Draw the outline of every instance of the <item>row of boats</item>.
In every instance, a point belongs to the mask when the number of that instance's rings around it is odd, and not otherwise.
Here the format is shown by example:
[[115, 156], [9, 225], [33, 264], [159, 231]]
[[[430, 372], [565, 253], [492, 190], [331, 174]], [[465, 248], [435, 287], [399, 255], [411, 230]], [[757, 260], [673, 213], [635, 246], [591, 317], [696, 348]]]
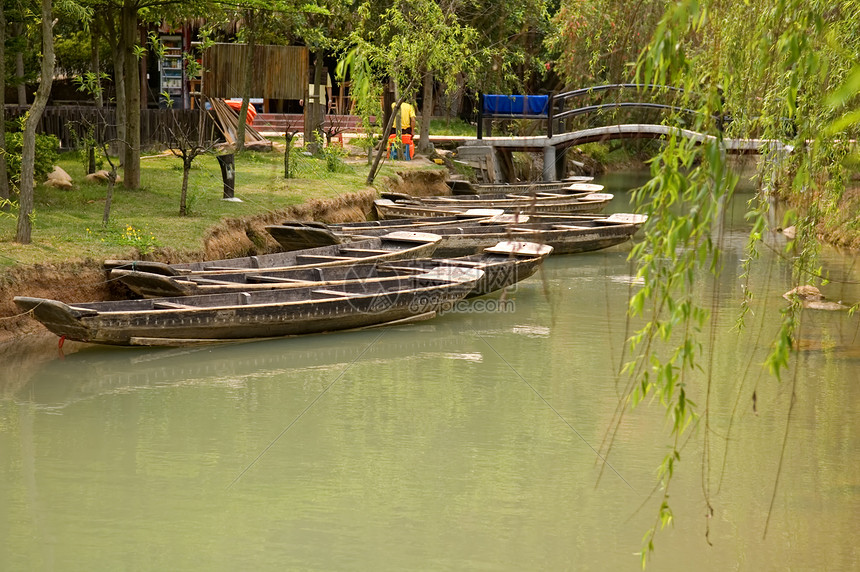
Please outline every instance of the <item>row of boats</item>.
[[[579, 210], [543, 212], [530, 208], [545, 195], [592, 202], [594, 211], [602, 209], [592, 199], [598, 190], [579, 181], [557, 190], [524, 194], [520, 191], [446, 197], [396, 197], [377, 200], [376, 211], [381, 220], [334, 225], [312, 222], [288, 221], [266, 228], [284, 249], [278, 253], [221, 260], [175, 264], [111, 259], [103, 263], [109, 279], [121, 281], [142, 298], [69, 304], [57, 300], [20, 296], [13, 301], [60, 337], [87, 342], [121, 345], [180, 345], [296, 335], [367, 328], [429, 319], [463, 299], [490, 294], [532, 276], [550, 253], [564, 254], [601, 249], [630, 239], [646, 218], [628, 214], [604, 216]], [[409, 215], [396, 218], [383, 208], [388, 202], [406, 205], [444, 205], [444, 210], [429, 216]]]

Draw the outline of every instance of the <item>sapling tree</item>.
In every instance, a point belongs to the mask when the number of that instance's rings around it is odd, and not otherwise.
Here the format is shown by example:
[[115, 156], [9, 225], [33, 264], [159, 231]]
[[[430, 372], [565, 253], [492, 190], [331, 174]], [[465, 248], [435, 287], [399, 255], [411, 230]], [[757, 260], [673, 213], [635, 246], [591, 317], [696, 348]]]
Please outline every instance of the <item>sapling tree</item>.
[[[183, 173], [180, 194], [179, 216], [187, 216], [187, 196], [189, 177], [193, 162], [198, 156], [211, 152], [214, 147], [214, 124], [207, 138], [205, 132], [205, 120], [207, 113], [200, 94], [196, 127], [190, 122], [186, 123], [180, 122], [176, 114], [171, 114], [170, 124], [166, 127], [165, 142], [169, 147], [172, 154], [182, 159]], [[191, 77], [202, 76], [202, 66], [192, 54], [185, 54], [185, 60], [186, 70]], [[201, 51], [207, 49], [211, 44], [208, 35], [204, 35], [204, 40], [200, 47]]]
[[284, 163], [284, 178], [287, 179], [292, 177], [291, 167], [292, 167], [290, 163], [293, 145], [293, 140], [300, 131], [293, 126], [289, 121], [285, 128], [285, 140]]

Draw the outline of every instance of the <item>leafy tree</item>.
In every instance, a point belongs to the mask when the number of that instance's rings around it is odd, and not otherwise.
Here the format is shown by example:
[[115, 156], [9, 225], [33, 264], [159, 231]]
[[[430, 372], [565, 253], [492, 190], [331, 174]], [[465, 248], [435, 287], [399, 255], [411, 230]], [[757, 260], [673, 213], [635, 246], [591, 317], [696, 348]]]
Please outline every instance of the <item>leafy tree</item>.
[[490, 93], [536, 92], [545, 73], [546, 56], [544, 52], [543, 39], [550, 31], [550, 8], [553, 3], [546, 0], [512, 0], [508, 2], [496, 2], [492, 0], [449, 0], [450, 9], [456, 14], [461, 24], [475, 31], [475, 44], [472, 61], [465, 71], [469, 85], [477, 90]]
[[648, 43], [667, 6], [667, 0], [646, 0], [635, 2], [627, 2], [615, 0], [590, 0], [586, 2], [575, 0], [562, 0], [558, 11], [552, 18], [552, 31], [545, 37], [546, 45], [552, 52], [556, 71], [573, 87], [584, 87], [600, 83], [620, 83], [630, 78], [633, 71], [630, 63], [636, 60], [640, 52]]
[[141, 92], [139, 66], [146, 48], [139, 43], [139, 26], [142, 21], [160, 23], [165, 20], [177, 21], [183, 18], [218, 15], [215, 4], [203, 1], [177, 3], [173, 0], [92, 0], [97, 19], [97, 29], [103, 33], [113, 55], [114, 83], [116, 90], [117, 117], [118, 125], [122, 126], [119, 138], [127, 143], [124, 147], [122, 162], [124, 169], [123, 183], [126, 188], [137, 188], [140, 184], [140, 126]]

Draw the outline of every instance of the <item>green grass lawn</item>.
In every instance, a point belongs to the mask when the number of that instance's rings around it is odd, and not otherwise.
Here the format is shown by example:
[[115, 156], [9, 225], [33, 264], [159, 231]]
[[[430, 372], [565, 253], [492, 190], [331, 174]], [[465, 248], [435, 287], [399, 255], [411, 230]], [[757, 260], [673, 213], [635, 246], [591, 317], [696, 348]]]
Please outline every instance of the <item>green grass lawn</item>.
[[431, 134], [439, 135], [462, 136], [468, 136], [475, 137], [477, 134], [477, 127], [457, 118], [451, 119], [436, 118], [431, 120], [430, 125], [430, 130]]
[[[102, 223], [106, 194], [106, 184], [84, 182], [84, 167], [77, 153], [62, 154], [59, 165], [73, 177], [74, 189], [66, 191], [39, 185], [36, 191], [32, 243], [28, 245], [13, 243], [18, 219], [0, 212], [0, 267], [18, 264], [32, 264], [91, 258], [127, 257], [132, 253], [156, 247], [170, 248], [178, 252], [200, 251], [205, 231], [226, 217], [239, 217], [274, 211], [315, 199], [331, 198], [364, 189], [368, 168], [361, 160], [338, 162], [333, 173], [324, 159], [304, 156], [300, 149], [294, 149], [291, 158], [295, 165], [294, 178], [283, 179], [283, 153], [246, 152], [236, 157], [236, 181], [235, 196], [244, 202], [222, 201], [223, 184], [217, 160], [211, 155], [197, 157], [190, 175], [187, 203], [190, 215], [178, 217], [182, 173], [181, 160], [171, 155], [144, 158], [141, 163], [141, 189], [128, 191], [120, 185], [115, 188], [109, 225], [105, 227]], [[404, 165], [387, 163], [376, 180], [380, 181]]]

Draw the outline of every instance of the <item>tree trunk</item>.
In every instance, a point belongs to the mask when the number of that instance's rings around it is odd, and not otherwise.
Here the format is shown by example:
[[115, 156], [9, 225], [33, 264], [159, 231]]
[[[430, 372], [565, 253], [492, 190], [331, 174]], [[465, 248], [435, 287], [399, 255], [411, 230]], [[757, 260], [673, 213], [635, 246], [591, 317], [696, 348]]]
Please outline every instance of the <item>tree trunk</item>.
[[[122, 47], [122, 41], [121, 32], [117, 31], [114, 13], [107, 13], [104, 18], [106, 37], [112, 53], [112, 62], [114, 73], [114, 83], [115, 92], [117, 140], [122, 146], [126, 140], [126, 122], [125, 78], [125, 53]], [[121, 167], [124, 163], [124, 150], [121, 146], [118, 152]]]
[[107, 189], [105, 205], [103, 213], [103, 226], [108, 226], [111, 211], [113, 194], [117, 176], [116, 168], [112, 165], [108, 177]]
[[[94, 18], [91, 23], [90, 36], [90, 67], [95, 79], [97, 83], [93, 95], [96, 109], [100, 111], [103, 107], [103, 100], [101, 88], [100, 67], [100, 61], [98, 45], [98, 40], [97, 19]], [[87, 174], [95, 173], [96, 167], [96, 155], [95, 151], [101, 131], [101, 121], [98, 113], [94, 123], [90, 125], [91, 133], [91, 137], [87, 141]]]
[[54, 71], [54, 45], [52, 33], [52, 0], [42, 0], [41, 4], [42, 30], [42, 56], [40, 84], [35, 95], [34, 101], [25, 120], [23, 138], [19, 212], [16, 237], [16, 242], [28, 245], [31, 241], [32, 224], [30, 218], [32, 214], [34, 202], [34, 191], [35, 145], [36, 127], [40, 120], [50, 94]]
[[450, 97], [450, 102], [448, 110], [448, 120], [453, 117], [456, 118], [460, 115], [465, 88], [465, 78], [463, 74], [458, 74], [457, 76], [456, 87], [453, 94]]
[[291, 178], [290, 171], [290, 157], [292, 149], [292, 142], [294, 137], [296, 133], [287, 131], [285, 135], [286, 140], [284, 160], [284, 178], [287, 179]]
[[256, 44], [254, 26], [254, 10], [246, 10], [244, 16], [246, 26], [248, 30], [246, 44], [246, 57], [244, 61], [245, 65], [242, 92], [242, 102], [238, 116], [238, 120], [236, 142], [236, 150], [241, 152], [244, 148], [245, 140], [246, 122], [250, 96], [252, 88], [254, 72], [254, 53]]
[[179, 216], [187, 216], [187, 193], [189, 176], [193, 158], [189, 158], [187, 155], [183, 155], [183, 173], [182, 180], [180, 201]]
[[311, 140], [312, 148], [314, 153], [318, 152], [317, 143], [318, 138], [316, 134], [321, 134], [322, 130], [324, 111], [325, 86], [321, 85], [322, 81], [323, 61], [323, 49], [317, 48], [315, 52], [315, 57], [314, 78], [313, 83], [315, 96], [312, 104], [310, 104], [311, 128]]
[[90, 65], [91, 71], [94, 75], [97, 83], [97, 88], [94, 94], [95, 107], [98, 109], [103, 109], [103, 95], [101, 87], [101, 82], [99, 42], [99, 34], [98, 19], [94, 18], [90, 26]]
[[389, 135], [390, 135], [392, 126], [398, 113], [400, 106], [404, 100], [401, 96], [395, 103], [393, 112], [390, 115], [383, 133], [379, 149], [369, 172], [366, 184], [371, 185], [373, 182], [377, 173], [382, 157], [385, 152]]
[[124, 186], [129, 189], [140, 188], [140, 133], [141, 103], [139, 63], [134, 51], [138, 34], [138, 26], [137, 9], [132, 0], [125, 0], [122, 9], [121, 34], [124, 57], [125, 103], [126, 127], [124, 152]]
[[5, 210], [8, 208], [6, 202], [10, 197], [10, 192], [7, 171], [6, 151], [5, 140], [5, 109], [6, 67], [5, 43], [6, 37], [6, 24], [5, 11], [1, 2], [0, 5], [0, 210]]
[[424, 155], [428, 155], [432, 147], [429, 140], [430, 132], [430, 121], [433, 114], [433, 72], [427, 71], [424, 76], [423, 85], [423, 103], [422, 118], [420, 130], [420, 147], [416, 150]]
[[[26, 84], [24, 79], [25, 73], [23, 54], [23, 50], [16, 53], [15, 59], [17, 86], [18, 106], [27, 106], [26, 93]], [[24, 28], [23, 24], [19, 23], [14, 26], [14, 32], [17, 37], [20, 37], [24, 35]]]

